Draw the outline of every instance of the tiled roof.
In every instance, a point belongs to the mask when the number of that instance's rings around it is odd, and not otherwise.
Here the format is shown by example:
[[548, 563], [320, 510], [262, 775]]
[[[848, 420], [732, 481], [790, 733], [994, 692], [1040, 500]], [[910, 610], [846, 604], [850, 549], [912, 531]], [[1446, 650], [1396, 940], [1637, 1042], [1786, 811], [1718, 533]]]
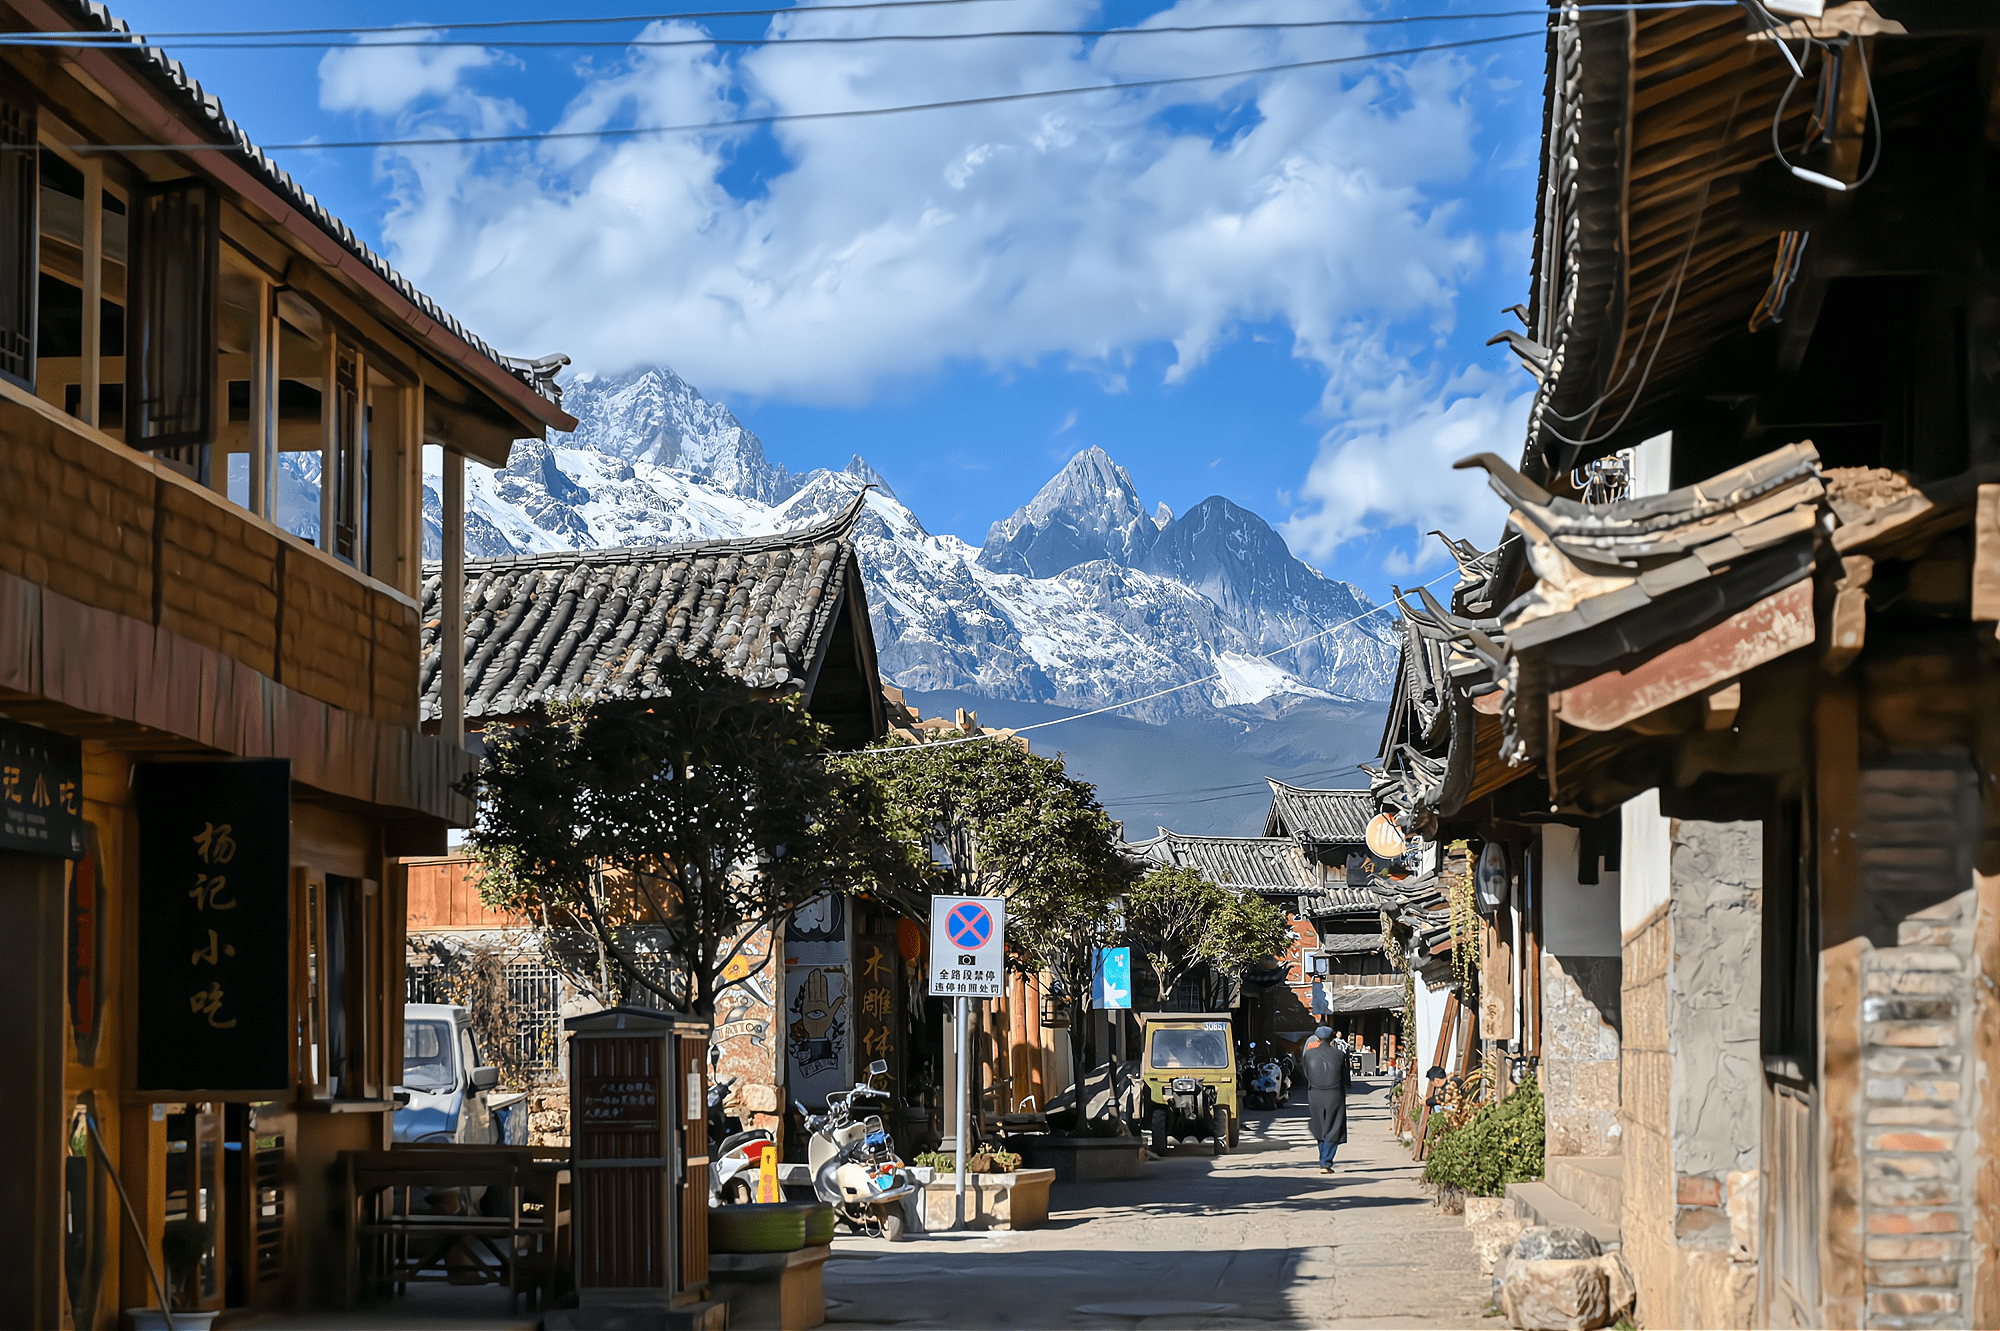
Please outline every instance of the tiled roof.
[[[756, 688], [785, 689], [811, 686], [844, 597], [853, 597], [856, 622], [867, 622], [859, 569], [850, 533], [860, 504], [830, 522], [793, 534], [658, 547], [583, 551], [467, 562], [465, 572], [465, 714], [469, 720], [511, 716], [553, 699], [648, 696], [658, 680], [652, 665], [669, 655], [707, 654]], [[423, 592], [422, 718], [439, 717], [440, 567], [429, 565]]]
[[[234, 144], [234, 157], [249, 168], [353, 257], [392, 287], [421, 312], [548, 401], [560, 405], [560, 393], [553, 376], [567, 358], [549, 357], [533, 362], [503, 355], [469, 330], [393, 268], [249, 139], [247, 133], [224, 113], [219, 98], [189, 75], [182, 63], [154, 47], [138, 45], [136, 36], [131, 45], [97, 41], [85, 49], [124, 55], [149, 81], [169, 92], [196, 121], [205, 123], [220, 142]], [[96, 0], [57, 0], [57, 4], [80, 31], [130, 34], [131, 27]]]
[[1131, 847], [1128, 852], [1156, 865], [1190, 868], [1217, 885], [1265, 896], [1297, 896], [1301, 914], [1316, 915], [1380, 911], [1380, 902], [1365, 888], [1350, 888], [1341, 879], [1329, 879], [1322, 885], [1320, 866], [1308, 859], [1293, 839], [1280, 837], [1217, 837], [1182, 835], [1162, 828], [1158, 837]]
[[1368, 789], [1303, 789], [1269, 778], [1273, 798], [1265, 829], [1266, 836], [1288, 836], [1304, 844], [1364, 844], [1367, 824], [1376, 811]]

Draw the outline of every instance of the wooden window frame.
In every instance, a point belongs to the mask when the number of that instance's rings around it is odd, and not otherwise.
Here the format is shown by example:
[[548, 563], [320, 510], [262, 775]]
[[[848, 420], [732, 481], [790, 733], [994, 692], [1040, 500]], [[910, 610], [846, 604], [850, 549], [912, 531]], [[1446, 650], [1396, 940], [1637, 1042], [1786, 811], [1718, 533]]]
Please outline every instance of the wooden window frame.
[[[126, 381], [123, 435], [128, 446], [144, 452], [211, 443], [215, 430], [218, 345], [221, 198], [213, 185], [198, 178], [185, 177], [170, 181], [148, 183], [130, 191], [128, 199], [128, 247], [126, 321]], [[204, 200], [195, 328], [181, 332], [196, 342], [206, 370], [195, 376], [197, 403], [193, 424], [172, 432], [149, 433], [148, 360], [157, 312], [153, 309], [150, 204], [178, 192], [193, 192]]]

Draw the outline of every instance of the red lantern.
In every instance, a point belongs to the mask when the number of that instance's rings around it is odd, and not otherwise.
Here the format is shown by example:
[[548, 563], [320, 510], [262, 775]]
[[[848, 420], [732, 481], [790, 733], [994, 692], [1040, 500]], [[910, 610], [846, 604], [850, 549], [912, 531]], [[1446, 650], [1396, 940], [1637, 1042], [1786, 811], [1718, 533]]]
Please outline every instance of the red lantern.
[[906, 919], [898, 919], [897, 924], [897, 942], [899, 954], [906, 962], [915, 964], [922, 956], [924, 951], [924, 932], [916, 922]]

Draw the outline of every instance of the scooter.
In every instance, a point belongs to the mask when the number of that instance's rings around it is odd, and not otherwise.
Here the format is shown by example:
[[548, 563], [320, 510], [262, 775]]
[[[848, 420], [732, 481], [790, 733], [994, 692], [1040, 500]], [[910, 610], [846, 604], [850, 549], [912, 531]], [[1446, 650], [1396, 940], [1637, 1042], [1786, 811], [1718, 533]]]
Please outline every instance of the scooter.
[[1288, 1078], [1282, 1065], [1276, 1058], [1271, 1058], [1255, 1065], [1249, 1088], [1250, 1093], [1259, 1108], [1275, 1109], [1287, 1102], [1289, 1090]]
[[878, 1114], [856, 1115], [856, 1100], [890, 1100], [889, 1093], [871, 1086], [873, 1079], [887, 1074], [887, 1062], [879, 1059], [868, 1066], [870, 1081], [859, 1083], [848, 1093], [828, 1095], [826, 1114], [815, 1115], [794, 1101], [811, 1135], [807, 1146], [808, 1165], [817, 1197], [835, 1208], [837, 1219], [859, 1234], [878, 1234], [891, 1242], [903, 1238], [906, 1224], [900, 1201], [917, 1190]]
[[742, 1130], [740, 1117], [724, 1114], [724, 1102], [736, 1079], [715, 1078], [708, 1093], [708, 1132], [711, 1158], [709, 1174], [711, 1206], [749, 1204], [755, 1201], [761, 1151], [774, 1141], [773, 1134], [765, 1129]]

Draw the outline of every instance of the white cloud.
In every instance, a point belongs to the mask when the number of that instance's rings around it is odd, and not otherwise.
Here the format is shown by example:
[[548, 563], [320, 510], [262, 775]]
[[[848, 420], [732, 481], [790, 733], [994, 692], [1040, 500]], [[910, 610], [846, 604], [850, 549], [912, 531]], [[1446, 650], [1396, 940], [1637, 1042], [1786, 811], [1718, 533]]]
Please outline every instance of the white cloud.
[[[1290, 327], [1297, 354], [1324, 367], [1343, 399], [1354, 385], [1347, 340], [1393, 327], [1448, 330], [1456, 283], [1484, 261], [1484, 241], [1442, 199], [1474, 165], [1465, 62], [1442, 53], [1407, 64], [1306, 69], [1250, 80], [775, 127], [787, 163], [760, 198], [734, 198], [722, 183], [734, 148], [725, 135], [628, 138], [485, 154], [429, 149], [386, 160], [396, 201], [383, 231], [400, 267], [488, 338], [517, 353], [562, 349], [596, 370], [664, 361], [706, 390], [831, 404], [866, 401], [884, 380], [963, 361], [1004, 368], [1054, 356], [1122, 384], [1132, 347], [1167, 341], [1178, 350], [1169, 378], [1185, 377], [1242, 323]], [[635, 50], [617, 67], [589, 75], [557, 128], [696, 123], [738, 116], [897, 105], [1340, 56], [1365, 49], [1353, 29], [1074, 41], [1026, 40], [834, 47], [767, 46], [726, 64], [709, 47]], [[1086, 0], [1021, 0], [905, 13], [792, 11], [772, 21], [776, 34], [849, 35], [881, 29], [1088, 26], [1101, 16]], [[439, 97], [438, 124], [471, 114], [443, 64], [419, 50], [393, 80], [377, 66], [322, 64], [323, 102], [401, 110], [423, 91]], [[1148, 21], [1168, 24], [1295, 15], [1276, 0], [1186, 0]], [[680, 23], [654, 25], [650, 36], [699, 34]], [[1226, 119], [1234, 131], [1214, 136], [1201, 126]]]
[[1497, 374], [1473, 367], [1440, 384], [1407, 373], [1388, 375], [1347, 403], [1346, 420], [1325, 436], [1298, 496], [1300, 508], [1281, 528], [1289, 544], [1305, 558], [1324, 558], [1344, 542], [1366, 534], [1396, 528], [1413, 528], [1418, 534], [1407, 548], [1392, 548], [1382, 560], [1385, 572], [1403, 576], [1443, 560], [1443, 547], [1425, 532], [1435, 529], [1487, 549], [1499, 538], [1506, 510], [1478, 470], [1452, 471], [1452, 462], [1484, 450], [1510, 457], [1518, 453], [1532, 396], [1524, 376]]
[[334, 47], [320, 60], [320, 107], [330, 111], [359, 111], [381, 116], [394, 115], [422, 99], [456, 91], [465, 72], [485, 68], [495, 63], [495, 52], [474, 47], [385, 46], [382, 42], [436, 41], [440, 33], [412, 28], [406, 32], [365, 37], [358, 45]]

